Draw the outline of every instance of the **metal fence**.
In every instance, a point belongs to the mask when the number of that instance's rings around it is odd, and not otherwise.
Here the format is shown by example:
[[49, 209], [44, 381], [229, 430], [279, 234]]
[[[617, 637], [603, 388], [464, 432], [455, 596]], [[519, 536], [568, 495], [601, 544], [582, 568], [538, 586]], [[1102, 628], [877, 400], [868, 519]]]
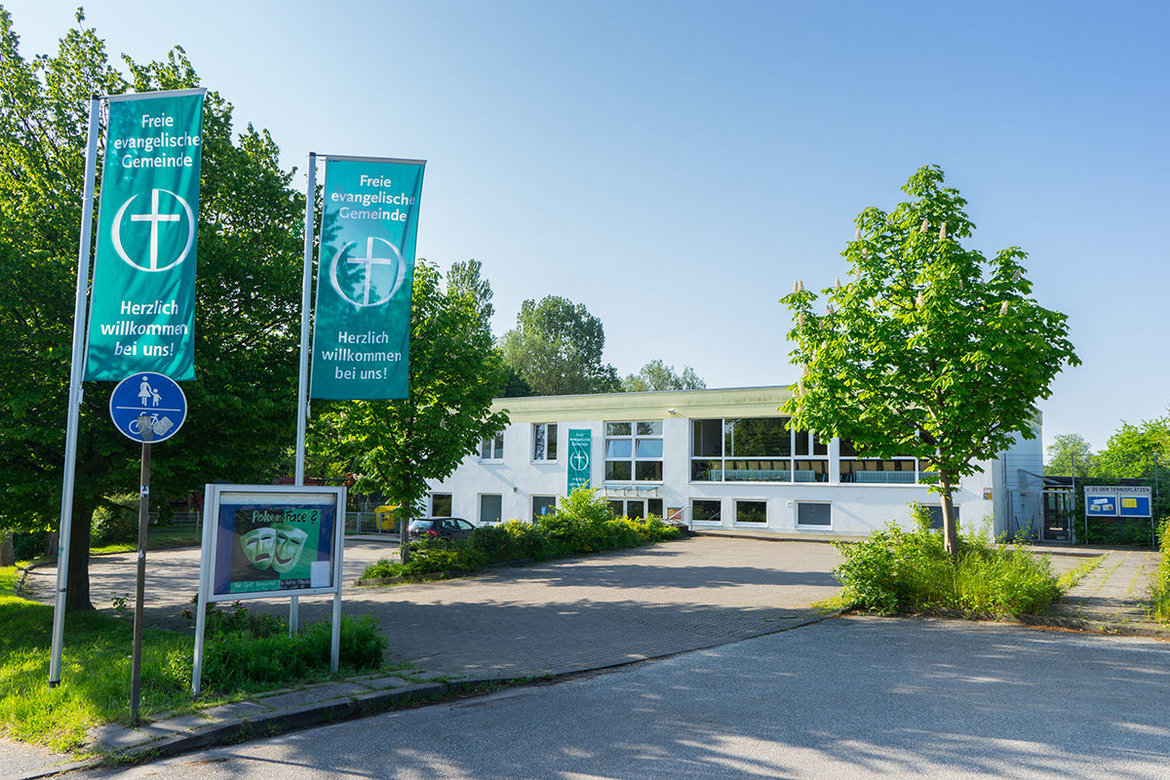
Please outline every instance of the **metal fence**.
[[[151, 513], [148, 537], [154, 545], [180, 545], [201, 543], [203, 522], [202, 513], [195, 511], [188, 512], [174, 512], [167, 524], [159, 525], [158, 513]], [[375, 534], [398, 537], [398, 531], [393, 519], [387, 517], [379, 518], [378, 513], [371, 511], [347, 511], [345, 521], [345, 534], [350, 535], [360, 534], [365, 535]]]
[[372, 511], [347, 511], [346, 516], [345, 532], [350, 535], [359, 534], [382, 534], [398, 537], [398, 530], [395, 524], [395, 520], [383, 513], [382, 518], [378, 518], [380, 514]]

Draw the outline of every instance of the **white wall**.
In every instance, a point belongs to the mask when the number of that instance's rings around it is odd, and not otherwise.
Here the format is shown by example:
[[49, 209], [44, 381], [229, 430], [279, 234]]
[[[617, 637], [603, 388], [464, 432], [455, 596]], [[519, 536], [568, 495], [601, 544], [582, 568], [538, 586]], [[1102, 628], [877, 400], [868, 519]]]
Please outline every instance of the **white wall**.
[[[690, 419], [670, 416], [663, 420], [664, 478], [654, 497], [663, 499], [664, 508], [684, 507], [688, 521], [692, 499], [720, 499], [723, 522], [705, 527], [745, 528], [812, 535], [864, 535], [894, 519], [909, 527], [909, 502], [938, 505], [941, 499], [924, 485], [872, 485], [817, 483], [748, 483], [690, 482]], [[452, 514], [479, 522], [479, 496], [485, 493], [502, 495], [502, 519], [529, 520], [532, 495], [565, 495], [567, 488], [568, 429], [589, 429], [592, 436], [592, 484], [604, 488], [604, 433], [602, 420], [570, 421], [547, 420], [558, 423], [558, 461], [549, 463], [534, 463], [531, 459], [532, 422], [513, 422], [504, 431], [504, 459], [500, 462], [480, 461], [478, 455], [467, 458], [449, 479], [431, 483], [432, 492], [452, 494]], [[986, 488], [995, 497], [1002, 489], [994, 467], [963, 480], [955, 497], [964, 526], [994, 514], [996, 501], [984, 499]], [[796, 526], [797, 502], [831, 502], [831, 528]], [[767, 524], [736, 524], [733, 517], [735, 499], [767, 501]], [[837, 459], [836, 443], [830, 447], [830, 460]]]

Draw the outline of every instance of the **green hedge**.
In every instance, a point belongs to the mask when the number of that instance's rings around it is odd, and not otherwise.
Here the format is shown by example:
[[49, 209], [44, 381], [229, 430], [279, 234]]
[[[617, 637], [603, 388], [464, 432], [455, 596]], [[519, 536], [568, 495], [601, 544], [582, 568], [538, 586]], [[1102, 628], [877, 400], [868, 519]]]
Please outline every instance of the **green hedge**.
[[501, 524], [476, 528], [467, 539], [409, 543], [409, 562], [404, 565], [384, 558], [367, 567], [361, 578], [370, 579], [419, 576], [428, 574], [471, 571], [489, 564], [528, 559], [537, 560], [633, 547], [680, 538], [682, 529], [663, 523], [657, 516], [644, 519], [613, 518], [605, 499], [597, 496], [592, 489], [580, 488], [564, 499], [556, 510], [531, 523], [511, 520]]

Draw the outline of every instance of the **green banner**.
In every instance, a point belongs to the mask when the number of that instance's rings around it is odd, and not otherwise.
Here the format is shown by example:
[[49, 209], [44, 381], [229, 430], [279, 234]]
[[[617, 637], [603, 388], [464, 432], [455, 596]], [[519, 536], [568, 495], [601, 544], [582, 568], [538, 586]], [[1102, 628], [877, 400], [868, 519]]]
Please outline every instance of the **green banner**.
[[569, 429], [568, 434], [568, 478], [567, 489], [569, 494], [579, 487], [589, 487], [591, 482], [591, 429]]
[[85, 380], [120, 381], [132, 373], [154, 371], [176, 380], [194, 380], [194, 324], [196, 241], [202, 141], [201, 135], [204, 89], [111, 97], [102, 176], [96, 255], [89, 323]]
[[316, 300], [310, 397], [321, 399], [399, 399], [408, 397], [411, 298], [418, 211], [425, 162], [417, 161], [328, 158], [326, 170]]

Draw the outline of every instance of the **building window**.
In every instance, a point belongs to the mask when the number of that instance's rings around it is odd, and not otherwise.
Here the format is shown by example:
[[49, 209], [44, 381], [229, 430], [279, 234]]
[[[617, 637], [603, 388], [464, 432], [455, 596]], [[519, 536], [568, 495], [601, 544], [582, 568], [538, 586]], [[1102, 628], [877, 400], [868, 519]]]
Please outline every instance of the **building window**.
[[533, 443], [532, 456], [533, 461], [542, 462], [557, 461], [557, 431], [558, 425], [554, 423], [537, 423], [532, 426], [533, 435], [532, 439]]
[[766, 501], [753, 500], [735, 500], [735, 523], [744, 523], [767, 524], [767, 505]]
[[[789, 417], [760, 417], [692, 420], [691, 481], [742, 482], [757, 482], [828, 481], [828, 447], [805, 432], [794, 432], [789, 429]], [[795, 461], [793, 456], [803, 456], [817, 459]]]
[[663, 453], [662, 420], [634, 422], [609, 422], [605, 424], [605, 481], [638, 481], [661, 482], [663, 478]]
[[841, 438], [839, 444], [840, 460], [839, 464], [840, 478], [843, 483], [874, 484], [899, 484], [932, 483], [937, 481], [937, 476], [928, 461], [915, 459], [909, 456], [896, 456], [888, 459], [859, 457], [855, 446], [849, 439]]
[[663, 518], [663, 502], [661, 498], [643, 499], [615, 499], [608, 500], [608, 504], [611, 514], [615, 517], [627, 517], [635, 519], [642, 519], [649, 516]]
[[556, 508], [556, 496], [532, 496], [532, 519], [535, 520], [542, 516], [554, 512]]
[[479, 521], [481, 524], [488, 523], [496, 523], [500, 522], [502, 515], [502, 496], [499, 494], [480, 494]]
[[797, 514], [796, 521], [797, 527], [812, 527], [827, 528], [831, 527], [831, 504], [827, 503], [803, 502], [798, 502], [796, 506]]
[[702, 500], [696, 499], [691, 502], [691, 514], [692, 522], [717, 523], [722, 522], [721, 511], [721, 501], [717, 500]]
[[[941, 505], [926, 505], [925, 508], [929, 517], [930, 528], [935, 529], [943, 529], [943, 514]], [[958, 524], [960, 517], [960, 506], [954, 505], [953, 507], [956, 524]]]
[[452, 516], [453, 512], [452, 498], [452, 494], [432, 494], [431, 501], [431, 517], [441, 517]]
[[492, 438], [487, 438], [481, 439], [480, 446], [480, 456], [481, 460], [501, 460], [504, 458], [503, 447], [503, 432]]

